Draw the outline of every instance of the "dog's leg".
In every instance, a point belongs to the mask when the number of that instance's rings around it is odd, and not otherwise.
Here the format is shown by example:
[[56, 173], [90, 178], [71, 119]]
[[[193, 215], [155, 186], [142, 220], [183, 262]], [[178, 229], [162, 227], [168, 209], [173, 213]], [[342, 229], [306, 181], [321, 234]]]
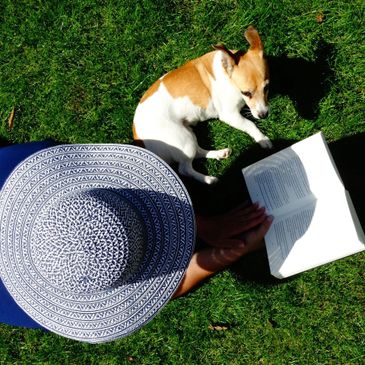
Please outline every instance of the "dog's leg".
[[206, 184], [213, 184], [218, 182], [218, 178], [211, 176], [205, 175], [196, 171], [193, 167], [192, 165], [192, 161], [185, 161], [179, 163], [179, 173], [185, 176], [191, 177], [194, 178], [199, 181]]
[[196, 158], [208, 158], [215, 159], [219, 160], [228, 158], [231, 152], [231, 148], [227, 148], [219, 150], [206, 150], [198, 146], [197, 149]]
[[272, 143], [267, 136], [262, 133], [253, 122], [245, 118], [238, 112], [232, 112], [230, 113], [224, 113], [220, 115], [220, 119], [225, 122], [231, 126], [244, 132], [251, 136], [255, 141], [259, 143], [261, 147], [266, 148], [272, 148]]

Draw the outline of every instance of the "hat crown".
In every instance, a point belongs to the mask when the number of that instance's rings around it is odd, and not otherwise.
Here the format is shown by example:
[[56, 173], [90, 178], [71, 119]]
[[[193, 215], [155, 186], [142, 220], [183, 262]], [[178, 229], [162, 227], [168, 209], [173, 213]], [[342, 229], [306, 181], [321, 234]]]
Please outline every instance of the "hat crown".
[[76, 294], [91, 293], [115, 287], [124, 283], [137, 271], [145, 249], [145, 231], [143, 222], [135, 208], [115, 191], [106, 189], [91, 189], [68, 194], [44, 208], [37, 217], [32, 233], [31, 257], [37, 270], [46, 281], [62, 290]]

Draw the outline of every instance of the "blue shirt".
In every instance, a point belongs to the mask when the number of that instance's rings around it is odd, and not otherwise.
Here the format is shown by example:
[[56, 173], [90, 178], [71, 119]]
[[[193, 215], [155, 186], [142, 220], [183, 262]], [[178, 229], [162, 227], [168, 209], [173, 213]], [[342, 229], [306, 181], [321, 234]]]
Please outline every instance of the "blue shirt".
[[[32, 154], [47, 147], [53, 146], [57, 143], [50, 141], [46, 141], [42, 142], [33, 142], [22, 144], [12, 145], [0, 148], [0, 191], [7, 178], [16, 166], [23, 160]], [[23, 311], [16, 303], [7, 290], [0, 279], [0, 322], [11, 325], [33, 328], [43, 328]]]

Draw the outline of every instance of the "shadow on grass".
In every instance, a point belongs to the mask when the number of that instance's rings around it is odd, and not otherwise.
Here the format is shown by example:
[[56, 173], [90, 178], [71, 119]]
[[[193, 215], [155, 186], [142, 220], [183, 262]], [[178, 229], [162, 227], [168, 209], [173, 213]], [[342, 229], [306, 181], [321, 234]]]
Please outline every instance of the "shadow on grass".
[[[275, 148], [272, 150], [265, 150], [256, 145], [247, 151], [243, 152], [236, 160], [225, 174], [216, 185], [206, 185], [187, 178], [182, 178], [191, 196], [196, 212], [205, 215], [212, 215], [226, 211], [250, 198], [240, 169], [291, 145], [297, 141], [290, 140], [278, 140], [273, 141]], [[365, 134], [357, 134], [359, 135], [350, 136], [329, 144], [330, 149], [339, 172], [344, 183], [345, 188], [349, 191], [362, 226], [365, 228], [365, 196], [364, 192], [365, 180], [365, 172], [362, 162], [358, 162], [365, 154]], [[231, 268], [232, 272], [242, 281], [252, 281], [268, 285], [280, 283], [291, 280], [292, 278], [281, 280], [277, 279], [270, 274], [266, 252], [263, 250], [244, 257]]]
[[315, 119], [318, 115], [318, 106], [321, 99], [328, 93], [331, 80], [333, 80], [334, 74], [330, 67], [329, 62], [334, 52], [333, 48], [328, 42], [320, 41], [317, 50], [317, 58], [315, 62], [310, 62], [300, 58], [290, 58], [286, 56], [281, 56], [277, 57], [271, 56], [267, 56], [270, 72], [270, 96], [281, 95], [287, 95], [293, 102], [299, 115], [305, 119]]
[[353, 203], [363, 229], [365, 229], [365, 196], [364, 192], [365, 182], [365, 172], [363, 158], [365, 155], [365, 133], [361, 133], [341, 139], [335, 142], [329, 144], [329, 147], [344, 184], [345, 188], [349, 191]]
[[7, 140], [1, 137], [0, 138], [0, 147], [4, 147], [9, 145], [12, 143]]
[[[220, 179], [218, 183], [213, 185], [209, 185], [203, 184], [191, 178], [181, 177], [190, 194], [193, 202], [195, 211], [200, 214], [207, 215], [214, 215], [228, 210], [247, 200], [249, 196], [241, 171], [242, 168], [262, 159], [291, 145], [294, 141], [284, 140], [274, 140], [274, 149], [263, 149], [257, 144], [241, 154], [234, 162]], [[205, 160], [198, 160], [193, 162], [198, 166], [198, 171], [207, 172], [204, 166]]]

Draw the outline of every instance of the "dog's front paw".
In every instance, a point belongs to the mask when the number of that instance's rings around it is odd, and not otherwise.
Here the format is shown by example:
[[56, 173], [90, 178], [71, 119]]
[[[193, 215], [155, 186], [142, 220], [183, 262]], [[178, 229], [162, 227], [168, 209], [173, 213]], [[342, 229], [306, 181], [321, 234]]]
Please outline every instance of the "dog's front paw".
[[230, 148], [227, 148], [219, 150], [217, 152], [217, 158], [218, 160], [225, 159], [229, 157], [231, 153], [231, 149]]
[[216, 177], [212, 176], [205, 176], [204, 178], [204, 182], [207, 184], [212, 185], [210, 184], [215, 184], [220, 180]]
[[265, 136], [264, 138], [263, 138], [259, 141], [258, 142], [262, 148], [267, 148], [271, 149], [273, 146], [273, 145], [269, 138]]

